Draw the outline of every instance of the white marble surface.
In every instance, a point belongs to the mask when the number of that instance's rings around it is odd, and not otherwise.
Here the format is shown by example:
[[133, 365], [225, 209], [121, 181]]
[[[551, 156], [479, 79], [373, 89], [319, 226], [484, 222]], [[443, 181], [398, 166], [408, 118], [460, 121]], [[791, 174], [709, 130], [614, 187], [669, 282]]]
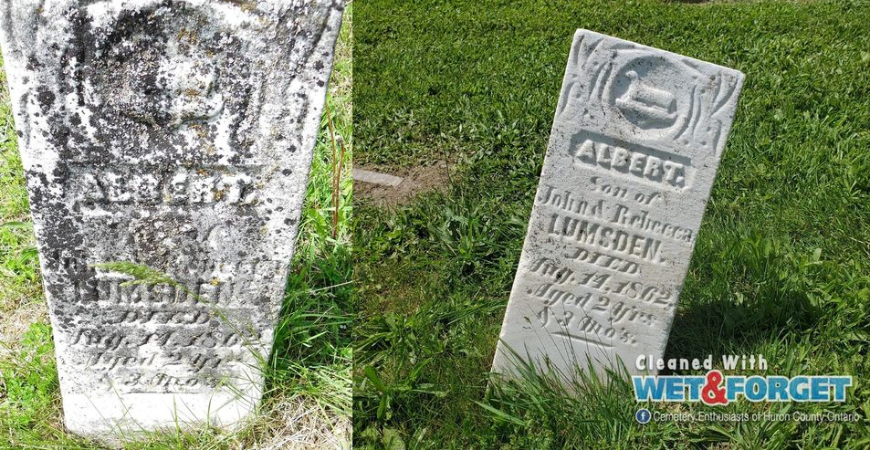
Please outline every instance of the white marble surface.
[[640, 355], [663, 356], [702, 217], [731, 126], [744, 77], [739, 71], [580, 29], [574, 37], [541, 177], [492, 370], [509, 376], [514, 374], [518, 356], [541, 367], [548, 362], [566, 377], [574, 377], [574, 366], [600, 371], [621, 361], [635, 374], [635, 362]]
[[[129, 437], [140, 431], [205, 423], [229, 427], [241, 422], [259, 403], [264, 383], [259, 361], [269, 358], [305, 192], [343, 8], [341, 0], [290, 1], [146, 0], [0, 0], [0, 35], [54, 335], [66, 427], [73, 432], [108, 440]], [[166, 285], [123, 287], [126, 276], [95, 270], [91, 264], [128, 260], [166, 273], [200, 296], [202, 301]]]

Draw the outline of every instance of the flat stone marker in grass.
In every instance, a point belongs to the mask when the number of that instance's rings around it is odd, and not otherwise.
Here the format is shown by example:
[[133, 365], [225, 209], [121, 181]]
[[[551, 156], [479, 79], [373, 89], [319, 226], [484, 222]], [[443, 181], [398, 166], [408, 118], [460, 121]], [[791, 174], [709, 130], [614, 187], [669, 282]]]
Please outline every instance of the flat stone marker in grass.
[[730, 129], [744, 76], [739, 71], [580, 29], [575, 34], [533, 210], [493, 365], [494, 372], [511, 375], [515, 370], [516, 356], [543, 366], [546, 360], [566, 377], [572, 377], [574, 363], [601, 372], [621, 360], [630, 371], [636, 374], [635, 361], [642, 355], [663, 356], [702, 217]]
[[[74, 433], [109, 439], [148, 430], [200, 422], [229, 427], [248, 416], [259, 402], [264, 388], [260, 360], [269, 358], [300, 215], [343, 8], [341, 0], [133, 0], [0, 0], [0, 34], [54, 334], [65, 424]], [[167, 274], [182, 285], [123, 285], [131, 276], [95, 268], [92, 264], [126, 260]]]
[[355, 168], [353, 170], [353, 179], [360, 182], [380, 185], [392, 187], [397, 187], [402, 183], [403, 178], [384, 173]]

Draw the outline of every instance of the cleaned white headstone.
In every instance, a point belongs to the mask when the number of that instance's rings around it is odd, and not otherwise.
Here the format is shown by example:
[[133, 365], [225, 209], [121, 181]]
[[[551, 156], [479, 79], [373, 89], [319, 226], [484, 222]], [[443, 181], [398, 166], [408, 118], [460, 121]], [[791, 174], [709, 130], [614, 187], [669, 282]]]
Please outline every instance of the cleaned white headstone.
[[[264, 383], [258, 359], [269, 357], [286, 281], [343, 8], [341, 0], [0, 0], [0, 35], [54, 335], [66, 427], [75, 433], [110, 438], [146, 430], [203, 422], [226, 427], [240, 423], [259, 403]], [[166, 285], [123, 287], [128, 276], [94, 269], [92, 264], [126, 260], [165, 272], [203, 300]]]
[[517, 357], [541, 367], [548, 363], [569, 378], [575, 364], [601, 372], [621, 360], [631, 372], [636, 372], [635, 363], [640, 355], [663, 356], [702, 217], [731, 125], [744, 76], [739, 71], [580, 29], [575, 34], [533, 210], [494, 361], [493, 372], [514, 374]]

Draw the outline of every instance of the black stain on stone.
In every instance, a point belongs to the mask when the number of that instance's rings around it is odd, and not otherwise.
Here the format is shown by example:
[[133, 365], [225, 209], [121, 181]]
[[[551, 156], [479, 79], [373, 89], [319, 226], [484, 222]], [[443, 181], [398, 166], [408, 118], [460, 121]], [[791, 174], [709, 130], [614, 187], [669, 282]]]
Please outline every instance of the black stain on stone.
[[42, 67], [42, 65], [38, 60], [35, 55], [31, 55], [28, 59], [28, 61], [26, 65], [26, 68], [30, 71], [36, 71]]
[[49, 89], [45, 86], [39, 86], [37, 91], [37, 99], [39, 103], [43, 110], [47, 112], [50, 111], [53, 105], [56, 98], [55, 94]]
[[71, 179], [71, 173], [68, 166], [65, 164], [58, 164], [52, 174], [55, 178], [56, 182], [60, 183], [64, 185]]

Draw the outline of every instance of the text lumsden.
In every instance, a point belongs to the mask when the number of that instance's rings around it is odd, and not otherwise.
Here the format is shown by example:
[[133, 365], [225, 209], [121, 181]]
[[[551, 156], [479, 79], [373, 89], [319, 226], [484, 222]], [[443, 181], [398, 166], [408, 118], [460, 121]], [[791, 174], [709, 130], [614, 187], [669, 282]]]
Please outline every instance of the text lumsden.
[[661, 241], [643, 235], [630, 233], [586, 220], [577, 219], [557, 214], [552, 214], [550, 224], [547, 229], [549, 234], [564, 237], [588, 245], [594, 245], [603, 250], [608, 250], [620, 254], [634, 256], [655, 263], [663, 263], [661, 252]]

